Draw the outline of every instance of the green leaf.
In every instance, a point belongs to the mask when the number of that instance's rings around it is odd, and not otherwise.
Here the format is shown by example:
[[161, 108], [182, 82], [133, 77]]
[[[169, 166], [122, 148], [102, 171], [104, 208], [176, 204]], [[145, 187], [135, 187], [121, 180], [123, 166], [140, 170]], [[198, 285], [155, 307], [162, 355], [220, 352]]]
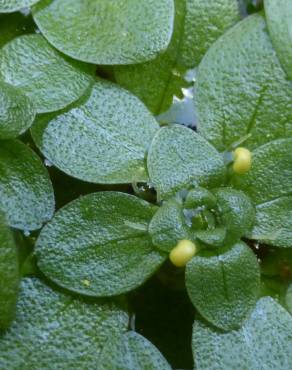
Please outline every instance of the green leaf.
[[285, 302], [289, 312], [292, 314], [292, 283], [291, 283], [288, 288], [286, 293]]
[[104, 348], [101, 354], [99, 363], [98, 365], [100, 370], [119, 370], [123, 369], [132, 370], [171, 370], [170, 366], [162, 355], [154, 345], [146, 339], [137, 333], [133, 332], [126, 333], [113, 337]]
[[13, 12], [32, 5], [37, 3], [40, 0], [0, 0], [0, 13], [8, 13]]
[[292, 248], [292, 195], [288, 196], [284, 196], [261, 204], [256, 207], [256, 218], [254, 227], [249, 236], [252, 239], [258, 240], [262, 243], [271, 245], [275, 247], [283, 247]]
[[196, 238], [198, 239], [205, 244], [217, 247], [223, 246], [224, 243], [226, 239], [226, 235], [230, 236], [228, 235], [225, 227], [217, 227], [213, 229], [200, 230], [195, 233]]
[[265, 20], [261, 14], [256, 14], [246, 18], [228, 31], [212, 45], [199, 67], [196, 86], [197, 91], [196, 98], [196, 103], [198, 111], [199, 132], [215, 146], [220, 151], [229, 149], [232, 144], [245, 138], [244, 146], [253, 149], [276, 138], [285, 138], [292, 134], [292, 111], [291, 107], [292, 95], [292, 83], [288, 81], [274, 50], [267, 32]]
[[95, 83], [87, 101], [65, 112], [58, 113], [54, 116], [41, 116], [32, 129], [32, 135], [37, 145], [44, 155], [57, 167], [71, 176], [87, 181], [97, 183], [128, 183], [148, 180], [145, 160], [146, 152], [155, 134], [159, 127], [154, 118], [137, 98], [118, 86], [101, 80]]
[[268, 29], [274, 46], [278, 56], [286, 72], [290, 79], [292, 79], [292, 26], [291, 22], [292, 16], [292, 5], [290, 0], [265, 0], [264, 3]]
[[59, 285], [71, 291], [90, 296], [108, 296], [121, 294], [131, 290], [142, 284], [157, 270], [164, 260], [164, 256], [154, 249], [148, 231], [148, 225], [156, 210], [154, 206], [134, 196], [116, 192], [100, 192], [79, 198], [66, 206], [58, 212], [50, 223], [44, 227], [37, 242], [36, 252], [38, 259], [38, 266], [45, 275]]
[[61, 55], [60, 53], [50, 46], [42, 36], [34, 34], [21, 36], [11, 41], [3, 47], [0, 53], [0, 74], [4, 81], [21, 89], [32, 101], [38, 113], [55, 111], [63, 108], [80, 98], [90, 86], [93, 81], [93, 76], [94, 70], [91, 66], [77, 62]]
[[191, 300], [196, 308], [204, 318], [217, 327], [226, 330], [236, 329], [240, 327], [255, 305], [259, 293], [260, 277], [260, 273], [257, 258], [246, 244], [239, 242], [230, 249], [221, 254], [215, 252], [203, 251], [189, 262], [186, 267], [186, 286]]
[[6, 329], [14, 318], [18, 293], [19, 279], [19, 266], [17, 252], [15, 242], [12, 233], [6, 225], [5, 221], [2, 215], [0, 213], [0, 303], [1, 301], [0, 310], [0, 329]]
[[240, 191], [230, 188], [220, 188], [213, 192], [217, 199], [217, 216], [219, 219], [219, 224], [224, 225], [227, 230], [227, 236], [228, 240], [240, 239], [240, 237], [248, 234], [251, 230], [254, 224], [255, 218], [255, 209], [248, 196], [244, 192]]
[[7, 139], [16, 137], [21, 134], [25, 132], [32, 124], [34, 120], [35, 116], [35, 111], [32, 103], [29, 98], [24, 95], [19, 89], [0, 81], [0, 139]]
[[216, 330], [199, 321], [196, 321], [193, 328], [193, 338], [192, 345], [196, 368], [199, 370], [235, 370], [260, 369], [271, 370], [275, 369], [280, 370], [286, 370], [292, 368], [292, 358], [291, 353], [292, 339], [291, 335], [292, 327], [292, 319], [290, 314], [271, 298], [266, 297], [259, 300], [251, 315], [240, 330], [226, 333]]
[[101, 350], [110, 338], [127, 329], [128, 317], [124, 310], [117, 304], [113, 302], [76, 299], [53, 290], [36, 279], [24, 279], [18, 304], [16, 320], [10, 329], [0, 339], [0, 355], [2, 368], [9, 369], [40, 369], [44, 370], [65, 369], [77, 370], [82, 369], [97, 369], [98, 362]]
[[54, 197], [52, 185], [47, 172], [45, 168], [36, 154], [24, 144], [16, 140], [10, 141], [2, 141], [0, 147], [0, 210], [4, 212], [9, 225], [15, 228], [21, 229], [25, 231], [39, 229], [43, 223], [47, 221], [52, 217], [54, 210]]
[[159, 197], [164, 198], [171, 196], [181, 189], [187, 189], [191, 187], [200, 185], [204, 186], [213, 187], [217, 186], [225, 179], [225, 167], [222, 158], [215, 148], [192, 130], [182, 126], [176, 125], [165, 127], [160, 129], [154, 138], [150, 147], [147, 160], [150, 179], [158, 193]]
[[238, 6], [236, 0], [223, 0], [215, 2], [210, 2], [202, 0], [175, 0], [175, 19], [174, 30], [171, 42], [166, 52], [158, 56], [155, 60], [143, 64], [139, 64], [131, 66], [118, 66], [114, 68], [115, 77], [118, 83], [131, 91], [141, 99], [154, 114], [159, 114], [167, 110], [172, 103], [174, 95], [178, 96], [182, 95], [181, 88], [188, 85], [184, 79], [184, 75], [187, 69], [196, 66], [212, 42], [214, 42], [223, 32], [237, 21], [239, 17]]
[[[174, 7], [173, 0], [126, 0], [117, 0], [113, 1], [95, 0], [88, 1], [80, 0], [43, 0], [33, 10], [34, 20], [43, 34], [51, 44], [64, 53], [76, 59], [96, 64], [133, 64], [146, 61], [155, 58], [158, 53], [166, 49], [170, 41], [173, 28]], [[70, 38], [68, 34], [64, 30], [70, 30]]]
[[170, 252], [176, 245], [179, 240], [187, 239], [191, 239], [191, 234], [185, 219], [182, 206], [179, 201], [175, 199], [170, 200], [165, 202], [157, 211], [153, 217], [149, 225], [149, 232], [152, 238], [153, 244], [158, 247], [161, 251]]
[[232, 181], [233, 185], [247, 193], [253, 201], [257, 205], [291, 193], [292, 175], [292, 138], [286, 139], [279, 139], [266, 144], [254, 150], [252, 154], [252, 167], [245, 175], [234, 175]]

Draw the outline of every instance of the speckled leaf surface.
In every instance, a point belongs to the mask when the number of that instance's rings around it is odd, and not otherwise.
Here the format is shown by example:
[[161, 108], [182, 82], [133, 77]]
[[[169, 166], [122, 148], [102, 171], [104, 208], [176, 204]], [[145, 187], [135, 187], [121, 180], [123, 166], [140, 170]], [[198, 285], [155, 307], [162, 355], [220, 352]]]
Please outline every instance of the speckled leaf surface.
[[232, 180], [232, 184], [236, 187], [241, 189], [248, 194], [255, 204], [260, 204], [288, 194], [291, 192], [292, 177], [292, 138], [286, 139], [279, 139], [261, 146], [253, 151], [252, 156], [252, 166], [248, 173], [241, 175], [235, 175]]
[[156, 246], [161, 250], [169, 253], [176, 245], [179, 240], [187, 239], [191, 238], [190, 232], [185, 220], [182, 206], [179, 201], [175, 199], [171, 199], [163, 204], [157, 211], [151, 221], [149, 225], [149, 232], [152, 238], [152, 243]]
[[263, 243], [271, 245], [275, 247], [281, 247], [292, 248], [292, 195], [288, 196], [285, 196], [268, 201], [261, 204], [256, 207], [256, 218], [254, 227], [249, 236], [251, 238], [259, 241]]
[[196, 185], [206, 185], [212, 187], [218, 186], [224, 180], [225, 174], [225, 167], [222, 158], [215, 148], [196, 133], [190, 129], [179, 125], [168, 126], [160, 129], [154, 138], [150, 147], [147, 161], [150, 180], [161, 198], [166, 198], [181, 189], [186, 189]]
[[218, 208], [217, 216], [219, 220], [219, 223], [226, 227], [227, 231], [227, 238], [230, 240], [236, 238], [237, 240], [246, 235], [250, 232], [253, 226], [255, 218], [255, 209], [250, 199], [243, 191], [239, 191], [231, 188], [224, 188], [217, 189], [214, 193], [217, 199], [217, 210]]
[[55, 111], [63, 108], [80, 98], [93, 82], [93, 77], [94, 69], [90, 66], [70, 59], [62, 55], [57, 51], [40, 35], [23, 35], [11, 41], [3, 47], [0, 53], [0, 76], [4, 81], [21, 89], [32, 101], [38, 113]]
[[290, 79], [292, 79], [292, 25], [291, 21], [292, 15], [292, 4], [290, 0], [265, 0], [264, 3], [268, 29], [274, 46], [281, 63]]
[[28, 231], [41, 228], [42, 224], [47, 221], [52, 217], [54, 210], [54, 198], [53, 189], [47, 171], [36, 154], [24, 144], [16, 140], [11, 141], [2, 141], [0, 147], [0, 210], [4, 212], [6, 216], [8, 224], [12, 227]]
[[200, 64], [197, 76], [197, 85], [196, 102], [198, 110], [199, 132], [212, 143], [219, 151], [229, 149], [230, 145], [248, 135], [248, 139], [244, 141], [244, 146], [253, 149], [274, 139], [287, 137], [292, 134], [292, 83], [288, 81], [286, 75], [281, 66], [269, 37], [265, 20], [261, 14], [256, 14], [246, 18], [227, 32], [213, 44]]
[[153, 248], [148, 231], [148, 225], [156, 210], [154, 206], [134, 196], [117, 192], [100, 192], [80, 198], [67, 205], [57, 213], [51, 222], [43, 229], [37, 242], [36, 252], [38, 259], [38, 266], [45, 275], [59, 285], [72, 291], [89, 296], [106, 296], [117, 295], [131, 290], [139, 286], [157, 270], [166, 258]]
[[203, 251], [189, 262], [186, 267], [186, 285], [188, 293], [192, 302], [196, 308], [205, 319], [217, 327], [226, 330], [230, 330], [239, 328], [250, 313], [256, 303], [259, 294], [260, 278], [260, 273], [257, 258], [248, 246], [241, 242], [239, 242], [230, 249], [220, 254], [216, 252]]
[[167, 110], [172, 103], [174, 95], [181, 96], [181, 88], [187, 86], [184, 76], [187, 68], [191, 68], [198, 64], [200, 60], [212, 42], [214, 42], [224, 31], [235, 23], [239, 17], [238, 6], [236, 0], [221, 0], [212, 3], [200, 0], [175, 0], [175, 19], [174, 30], [170, 44], [166, 51], [154, 60], [150, 62], [129, 66], [119, 66], [115, 67], [115, 76], [118, 83], [131, 91], [141, 99], [154, 114], [159, 114]]
[[62, 369], [97, 369], [99, 356], [101, 351], [108, 339], [127, 329], [128, 315], [117, 303], [105, 301], [91, 301], [73, 298], [53, 290], [35, 278], [27, 278], [22, 281], [21, 290], [18, 302], [16, 320], [8, 331], [0, 337], [0, 364], [2, 369], [21, 369], [25, 370], [34, 369], [51, 370]]
[[99, 370], [171, 370], [170, 366], [166, 360], [154, 345], [146, 339], [137, 333], [133, 332], [130, 332], [121, 334], [111, 339], [104, 348], [100, 357], [99, 366]]
[[0, 0], [0, 13], [8, 13], [13, 12], [32, 5], [37, 3], [40, 0]]
[[17, 252], [15, 242], [12, 233], [7, 226], [4, 218], [2, 214], [0, 214], [0, 303], [0, 329], [6, 329], [14, 318], [18, 293], [19, 279], [19, 266]]
[[291, 335], [292, 327], [292, 319], [290, 314], [272, 298], [266, 297], [259, 300], [255, 308], [248, 319], [240, 330], [224, 333], [211, 328], [202, 322], [196, 321], [193, 328], [193, 338], [192, 345], [196, 369], [201, 370], [245, 370], [249, 369], [282, 370], [286, 370], [292, 368], [292, 358], [291, 353], [292, 339]]
[[107, 1], [101, 0], [42, 0], [34, 9], [34, 19], [43, 34], [51, 44], [64, 53], [76, 59], [96, 64], [133, 64], [153, 59], [157, 54], [166, 49], [170, 41], [173, 29], [174, 7], [173, 0], [126, 0]]
[[14, 138], [23, 133], [31, 126], [34, 120], [35, 116], [35, 110], [33, 104], [27, 96], [23, 94], [21, 90], [10, 85], [0, 81], [0, 139], [5, 139]]
[[85, 181], [97, 183], [130, 183], [136, 181], [147, 181], [148, 177], [146, 169], [145, 156], [152, 139], [159, 127], [154, 118], [142, 103], [134, 96], [125, 90], [109, 82], [101, 80], [95, 83], [87, 101], [69, 111], [58, 114], [53, 118], [44, 116], [40, 118], [32, 128], [32, 135], [37, 145], [45, 156], [56, 166], [67, 174]]

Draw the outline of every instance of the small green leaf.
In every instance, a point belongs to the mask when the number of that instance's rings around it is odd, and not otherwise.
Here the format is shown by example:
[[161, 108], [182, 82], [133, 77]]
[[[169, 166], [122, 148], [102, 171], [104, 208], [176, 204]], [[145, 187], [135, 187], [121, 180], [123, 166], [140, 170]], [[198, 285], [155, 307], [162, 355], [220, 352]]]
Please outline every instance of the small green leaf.
[[200, 321], [196, 321], [193, 328], [193, 337], [192, 346], [196, 369], [201, 370], [252, 370], [260, 369], [271, 370], [286, 370], [292, 368], [292, 358], [291, 354], [292, 338], [291, 334], [292, 330], [292, 319], [290, 314], [271, 298], [266, 297], [259, 300], [255, 308], [248, 319], [240, 330], [226, 333], [213, 329]]
[[141, 99], [153, 113], [157, 115], [167, 110], [172, 103], [174, 95], [178, 96], [182, 95], [181, 88], [188, 86], [184, 76], [187, 68], [191, 68], [197, 65], [212, 42], [216, 40], [223, 32], [237, 21], [239, 17], [238, 6], [236, 0], [222, 0], [219, 2], [210, 2], [202, 0], [175, 0], [175, 24], [171, 42], [166, 52], [160, 55], [153, 61], [142, 64], [127, 66], [117, 66], [114, 70], [115, 77], [118, 83], [131, 91]]
[[286, 72], [290, 79], [292, 79], [292, 26], [291, 22], [292, 16], [292, 4], [290, 0], [265, 0], [264, 3], [268, 29], [274, 46], [278, 56]]
[[186, 189], [199, 185], [211, 187], [217, 186], [224, 181], [225, 175], [225, 168], [223, 160], [221, 156], [216, 149], [195, 132], [188, 128], [177, 125], [165, 127], [160, 129], [154, 138], [150, 147], [147, 161], [150, 180], [155, 188], [158, 192], [159, 197], [164, 198], [171, 196], [181, 189]]
[[16, 140], [10, 141], [2, 141], [0, 147], [0, 210], [4, 212], [8, 223], [12, 227], [24, 230], [24, 231], [39, 229], [43, 223], [47, 221], [52, 217], [54, 210], [54, 198], [53, 189], [47, 171], [36, 154], [24, 144]]
[[95, 83], [87, 101], [65, 112], [57, 113], [52, 119], [52, 115], [41, 116], [32, 129], [32, 135], [37, 145], [45, 156], [56, 166], [69, 175], [87, 181], [97, 183], [128, 183], [148, 180], [145, 159], [147, 150], [155, 134], [159, 127], [154, 118], [137, 98], [125, 90], [109, 82], [101, 80]]
[[189, 262], [186, 267], [186, 286], [191, 300], [196, 308], [204, 318], [217, 327], [225, 330], [229, 330], [239, 328], [255, 305], [258, 296], [260, 283], [260, 273], [257, 258], [246, 244], [239, 242], [230, 249], [221, 254], [215, 252], [203, 251]]
[[[76, 59], [95, 64], [133, 64], [146, 61], [155, 58], [158, 53], [166, 49], [170, 41], [173, 28], [174, 7], [173, 0], [126, 0], [117, 0], [113, 1], [95, 0], [88, 1], [80, 0], [42, 0], [33, 10], [34, 20], [43, 34], [51, 44], [64, 53]], [[69, 34], [63, 30], [70, 30]]]
[[17, 308], [16, 320], [8, 331], [0, 337], [0, 348], [1, 368], [6, 369], [40, 369], [44, 370], [63, 369], [77, 370], [84, 369], [97, 369], [100, 353], [107, 341], [121, 332], [126, 331], [128, 322], [128, 314], [115, 302], [77, 299], [53, 290], [45, 285], [40, 280], [27, 278], [22, 281], [22, 287]]
[[11, 41], [3, 47], [0, 53], [0, 75], [4, 81], [21, 89], [32, 101], [38, 113], [55, 111], [63, 108], [80, 98], [85, 92], [93, 81], [93, 77], [94, 69], [90, 66], [75, 61], [63, 56], [57, 51], [49, 45], [47, 41], [39, 34], [21, 36]]
[[8, 13], [13, 12], [32, 5], [37, 3], [40, 0], [0, 0], [0, 13]]
[[14, 318], [18, 293], [19, 279], [19, 266], [17, 252], [15, 242], [12, 233], [6, 225], [4, 218], [0, 213], [0, 303], [1, 301], [0, 310], [0, 330], [6, 329]]
[[155, 214], [150, 223], [149, 228], [149, 232], [152, 238], [153, 244], [158, 247], [161, 251], [170, 252], [172, 248], [174, 248], [179, 240], [187, 239], [191, 239], [190, 231], [185, 221], [185, 217], [183, 213], [182, 205], [179, 201], [175, 199], [170, 200], [165, 202], [158, 210]]
[[197, 76], [196, 89], [196, 103], [198, 111], [198, 131], [220, 151], [230, 150], [231, 145], [243, 139], [245, 147], [252, 149], [277, 138], [285, 138], [292, 134], [292, 111], [291, 107], [292, 95], [292, 83], [288, 81], [274, 50], [267, 32], [267, 27], [264, 17], [259, 13], [246, 18], [228, 31], [211, 46], [199, 67]]
[[220, 188], [213, 192], [217, 199], [217, 215], [219, 219], [219, 224], [224, 225], [227, 230], [227, 237], [229, 241], [233, 240], [233, 242], [243, 236], [248, 234], [251, 230], [254, 224], [255, 218], [255, 209], [249, 198], [243, 191], [239, 191], [231, 188]]
[[292, 195], [288, 196], [284, 196], [261, 204], [256, 207], [256, 218], [254, 227], [249, 236], [251, 238], [259, 241], [262, 243], [269, 244], [275, 247], [281, 247], [292, 248]]
[[0, 139], [5, 139], [14, 138], [23, 133], [31, 126], [34, 120], [35, 116], [35, 111], [32, 103], [29, 98], [24, 95], [19, 89], [0, 81]]
[[254, 203], [258, 205], [263, 203], [291, 193], [292, 175], [292, 138], [286, 139], [279, 139], [266, 144], [254, 150], [252, 154], [252, 167], [246, 174], [233, 176], [232, 183], [235, 187], [241, 189], [248, 194]]
[[171, 370], [170, 366], [166, 360], [154, 345], [146, 339], [137, 333], [133, 332], [130, 332], [118, 335], [111, 339], [104, 348], [101, 354], [98, 366], [99, 370], [119, 370], [123, 369], [128, 370]]
[[166, 258], [153, 248], [150, 236], [148, 232], [148, 225], [156, 210], [154, 206], [134, 196], [116, 192], [100, 192], [79, 198], [66, 206], [58, 212], [50, 223], [44, 227], [37, 241], [36, 253], [38, 258], [38, 266], [45, 275], [59, 285], [71, 291], [90, 296], [106, 296], [117, 295], [131, 290], [145, 282], [160, 266]]
[[196, 238], [198, 239], [205, 244], [217, 247], [223, 246], [224, 243], [226, 239], [227, 231], [225, 227], [217, 227], [213, 229], [200, 230], [195, 233]]

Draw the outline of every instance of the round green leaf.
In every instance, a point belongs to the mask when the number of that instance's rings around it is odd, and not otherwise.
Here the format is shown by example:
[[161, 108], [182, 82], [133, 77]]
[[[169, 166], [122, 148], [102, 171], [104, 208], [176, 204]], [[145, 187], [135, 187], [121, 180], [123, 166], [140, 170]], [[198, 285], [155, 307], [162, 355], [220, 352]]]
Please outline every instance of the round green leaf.
[[134, 196], [116, 192], [101, 192], [95, 194], [91, 194], [73, 201], [58, 212], [50, 223], [45, 226], [41, 233], [37, 242], [36, 252], [38, 259], [38, 266], [45, 275], [59, 285], [71, 291], [90, 296], [108, 296], [121, 294], [131, 290], [142, 284], [146, 280], [156, 271], [166, 258], [154, 249], [148, 231], [148, 225], [157, 208]]
[[286, 72], [290, 79], [292, 79], [292, 25], [291, 21], [292, 17], [292, 4], [290, 0], [265, 0], [264, 5], [268, 28], [273, 44], [277, 52], [277, 54]]
[[35, 116], [35, 111], [32, 103], [29, 98], [22, 93], [19, 89], [0, 81], [0, 139], [4, 139], [13, 138], [25, 132], [32, 124], [34, 120]]
[[225, 167], [221, 156], [212, 145], [196, 133], [190, 129], [179, 125], [164, 127], [159, 130], [153, 140], [149, 150], [147, 162], [150, 180], [161, 198], [165, 198], [176, 193], [179, 189], [186, 189], [199, 185], [211, 187], [217, 186], [225, 179]]
[[117, 82], [131, 91], [141, 99], [153, 113], [157, 115], [167, 110], [172, 103], [174, 95], [178, 96], [182, 95], [181, 88], [187, 86], [184, 76], [187, 68], [191, 68], [198, 64], [208, 48], [223, 32], [237, 21], [239, 17], [237, 0], [223, 0], [212, 2], [201, 0], [175, 0], [175, 19], [174, 30], [171, 42], [165, 53], [161, 54], [154, 60], [150, 62], [127, 66], [119, 66], [115, 67], [114, 72]]
[[259, 300], [255, 308], [248, 319], [240, 330], [224, 333], [211, 327], [200, 321], [196, 321], [193, 328], [193, 337], [192, 346], [196, 368], [199, 370], [235, 370], [260, 369], [271, 370], [275, 369], [280, 370], [292, 369], [292, 358], [291, 353], [292, 339], [291, 335], [292, 327], [292, 316], [270, 297], [266, 297]]
[[208, 245], [216, 247], [220, 247], [224, 245], [224, 243], [226, 240], [226, 235], [230, 236], [229, 235], [229, 231], [228, 233], [225, 227], [215, 227], [217, 228], [196, 231], [195, 235], [197, 239], [198, 239], [202, 242]]
[[2, 215], [0, 213], [0, 303], [1, 301], [0, 310], [0, 329], [6, 329], [14, 318], [18, 293], [19, 279], [19, 266], [17, 252], [15, 242], [12, 233], [6, 225], [5, 221]]
[[175, 199], [171, 199], [163, 204], [158, 210], [155, 214], [151, 221], [149, 225], [149, 232], [152, 238], [152, 243], [156, 246], [161, 250], [166, 252], [170, 252], [172, 248], [174, 248], [179, 240], [187, 239], [191, 239], [190, 231], [184, 217], [182, 205]]
[[217, 199], [217, 203], [216, 207], [218, 211], [219, 224], [225, 226], [227, 230], [227, 238], [230, 239], [236, 238], [237, 239], [248, 234], [251, 230], [254, 224], [255, 218], [255, 209], [248, 196], [244, 192], [240, 191], [230, 188], [219, 188], [214, 193]]
[[111, 83], [101, 80], [94, 84], [91, 94], [86, 102], [66, 112], [59, 113], [54, 117], [50, 116], [41, 116], [32, 129], [32, 135], [37, 145], [45, 156], [56, 166], [69, 175], [87, 181], [97, 183], [128, 183], [142, 181], [147, 181], [148, 177], [146, 169], [145, 156], [152, 139], [159, 127], [154, 118], [137, 98], [126, 91]]
[[255, 305], [258, 296], [260, 283], [260, 272], [256, 256], [246, 244], [239, 242], [230, 249], [221, 254], [215, 252], [203, 251], [189, 262], [186, 267], [186, 285], [191, 301], [203, 317], [215, 326], [224, 330], [230, 330], [240, 327]]
[[0, 13], [8, 13], [13, 12], [32, 5], [37, 3], [40, 0], [0, 0]]
[[6, 216], [8, 224], [12, 227], [28, 231], [38, 229], [47, 221], [52, 217], [54, 210], [54, 197], [52, 185], [46, 170], [39, 158], [34, 152], [21, 142], [14, 140], [12, 141], [2, 141], [0, 147], [0, 210], [4, 212]]
[[252, 168], [244, 175], [234, 175], [232, 182], [234, 186], [241, 189], [248, 194], [255, 204], [259, 205], [263, 203], [291, 193], [292, 175], [292, 138], [286, 139], [279, 139], [266, 144], [253, 151]]
[[102, 351], [98, 367], [101, 370], [119, 370], [123, 369], [132, 370], [171, 370], [170, 366], [162, 355], [154, 345], [136, 332], [128, 332], [116, 336], [109, 341]]
[[44, 370], [67, 369], [77, 370], [84, 369], [97, 369], [100, 353], [105, 344], [114, 336], [121, 332], [126, 331], [128, 322], [128, 316], [118, 304], [110, 302], [76, 299], [53, 290], [36, 279], [23, 279], [22, 287], [17, 308], [16, 320], [8, 331], [0, 337], [0, 359], [2, 369], [40, 369]]
[[94, 71], [92, 67], [75, 61], [63, 56], [53, 48], [49, 44], [41, 35], [34, 34], [21, 36], [11, 41], [3, 47], [0, 53], [0, 75], [4, 81], [19, 88], [31, 99], [38, 113], [55, 111], [63, 108], [80, 98], [85, 92], [93, 81], [92, 75]]
[[246, 18], [228, 31], [211, 46], [199, 67], [196, 81], [196, 104], [198, 111], [198, 131], [219, 150], [230, 150], [230, 146], [239, 140], [244, 140], [244, 145], [251, 149], [277, 138], [285, 138], [292, 134], [292, 111], [291, 107], [292, 95], [292, 83], [288, 81], [285, 73], [282, 68], [271, 43], [264, 17], [259, 13]]
[[160, 52], [166, 49], [169, 43], [173, 29], [174, 7], [173, 0], [126, 0], [105, 1], [101, 0], [43, 0], [33, 9], [34, 19], [43, 34], [51, 44], [64, 53], [76, 59], [96, 64], [133, 64], [153, 59]]

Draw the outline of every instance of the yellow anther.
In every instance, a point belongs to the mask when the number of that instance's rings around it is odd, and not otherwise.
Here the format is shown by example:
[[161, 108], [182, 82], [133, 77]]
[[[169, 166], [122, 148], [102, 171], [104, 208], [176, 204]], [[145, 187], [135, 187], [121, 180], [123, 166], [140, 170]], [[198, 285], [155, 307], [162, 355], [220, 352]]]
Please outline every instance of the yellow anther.
[[180, 241], [179, 241], [175, 248], [172, 249], [169, 256], [170, 259], [173, 264], [178, 267], [182, 267], [186, 265], [192, 258], [196, 253], [197, 252], [197, 248], [195, 244], [192, 241], [188, 240], [182, 240]]
[[238, 147], [233, 153], [234, 160], [233, 167], [234, 172], [238, 174], [243, 174], [249, 171], [251, 167], [252, 161], [252, 156], [251, 152], [247, 149], [242, 147]]
[[90, 281], [86, 279], [82, 280], [83, 285], [87, 287], [91, 286], [90, 285]]

